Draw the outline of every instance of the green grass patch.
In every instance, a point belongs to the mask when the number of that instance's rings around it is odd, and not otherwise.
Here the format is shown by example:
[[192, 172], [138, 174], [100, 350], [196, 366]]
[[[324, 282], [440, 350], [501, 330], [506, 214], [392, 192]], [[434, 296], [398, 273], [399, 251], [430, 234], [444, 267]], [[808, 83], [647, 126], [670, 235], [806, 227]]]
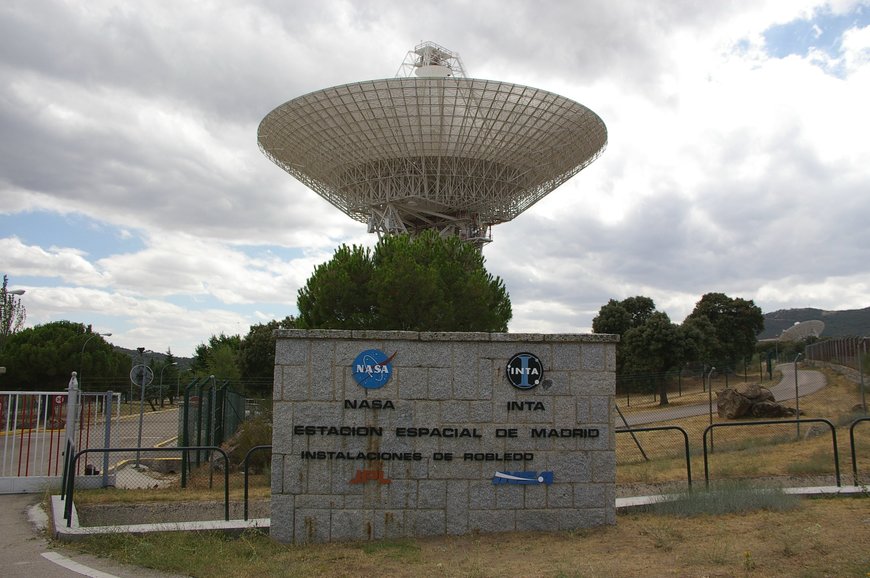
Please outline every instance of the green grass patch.
[[799, 460], [786, 464], [786, 472], [791, 475], [808, 475], [829, 474], [834, 471], [834, 462], [831, 450], [822, 450], [814, 452], [810, 455]]

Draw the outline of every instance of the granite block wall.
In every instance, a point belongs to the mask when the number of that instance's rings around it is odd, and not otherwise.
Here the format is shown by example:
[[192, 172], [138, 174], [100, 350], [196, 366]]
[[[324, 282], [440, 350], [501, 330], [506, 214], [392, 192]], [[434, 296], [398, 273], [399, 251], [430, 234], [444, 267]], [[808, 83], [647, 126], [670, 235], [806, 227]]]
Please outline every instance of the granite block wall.
[[277, 541], [291, 543], [357, 540], [485, 532], [566, 530], [615, 523], [615, 447], [612, 410], [615, 386], [616, 335], [444, 333], [301, 330], [278, 330], [277, 335], [274, 397], [271, 534]]

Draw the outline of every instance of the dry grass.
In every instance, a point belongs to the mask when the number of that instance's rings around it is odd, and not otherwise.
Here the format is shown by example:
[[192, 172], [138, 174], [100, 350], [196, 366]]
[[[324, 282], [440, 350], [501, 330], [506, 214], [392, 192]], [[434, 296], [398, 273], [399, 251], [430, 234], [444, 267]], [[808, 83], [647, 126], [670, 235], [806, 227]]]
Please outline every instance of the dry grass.
[[[216, 476], [214, 486], [209, 489], [206, 476], [192, 476], [190, 485], [186, 488], [175, 487], [150, 489], [120, 489], [112, 488], [92, 490], [76, 490], [74, 496], [75, 503], [82, 506], [113, 503], [146, 503], [180, 501], [224, 501], [223, 476]], [[267, 498], [271, 496], [268, 475], [251, 475], [249, 481], [249, 498], [253, 500]], [[242, 475], [232, 474], [230, 478], [230, 488], [229, 495], [231, 501], [241, 501], [244, 495], [243, 480]]]
[[[125, 562], [172, 572], [206, 577], [285, 576], [530, 576], [575, 577], [742, 576], [870, 576], [870, 497], [859, 498], [804, 500], [795, 510], [681, 517], [646, 512], [619, 515], [615, 526], [566, 533], [477, 535], [411, 540], [296, 546], [279, 545], [262, 534], [248, 533], [238, 539], [210, 533], [154, 534], [143, 536], [106, 536], [85, 540], [76, 547]], [[714, 479], [777, 476], [829, 475], [833, 481], [830, 436], [826, 433], [795, 441], [795, 425], [760, 428], [724, 428], [716, 431], [710, 470]], [[627, 433], [618, 435], [618, 484], [686, 481], [681, 438], [671, 432], [638, 434], [653, 459], [645, 463]], [[807, 417], [824, 416], [840, 426], [837, 432], [844, 482], [851, 471], [847, 425], [859, 397], [854, 384], [830, 372], [828, 388], [800, 400]], [[195, 487], [189, 489], [77, 492], [76, 502], [89, 503], [213, 499], [214, 491]], [[703, 462], [700, 451], [701, 433], [710, 419], [704, 416], [673, 421], [689, 431], [693, 451], [692, 464], [696, 488], [703, 479]], [[870, 469], [870, 423], [856, 429], [862, 473]], [[252, 488], [252, 496], [268, 497], [267, 477]], [[233, 500], [241, 497], [240, 482], [231, 483]]]
[[[748, 427], [718, 428], [713, 431], [709, 464], [711, 479], [782, 476], [827, 476], [827, 483], [834, 484], [834, 462], [830, 432], [824, 424], [807, 423], [801, 425], [799, 442], [795, 424]], [[651, 461], [645, 461], [629, 434], [617, 434], [617, 484], [685, 482], [686, 472], [682, 436], [677, 432], [641, 432], [636, 435]], [[851, 483], [852, 467], [848, 426], [857, 416], [851, 409], [861, 401], [857, 385], [835, 372], [825, 371], [828, 385], [818, 392], [802, 398], [800, 404], [804, 419], [822, 417], [837, 425], [837, 442], [843, 483]], [[704, 472], [702, 434], [710, 422], [709, 415], [704, 415], [654, 424], [659, 425], [678, 425], [689, 432], [693, 480], [703, 480]], [[855, 430], [857, 461], [862, 479], [870, 478], [870, 424], [861, 424]], [[714, 415], [712, 423], [736, 423]]]
[[566, 533], [477, 535], [413, 540], [297, 546], [280, 545], [261, 534], [248, 533], [238, 539], [215, 534], [162, 534], [92, 538], [76, 547], [131, 563], [198, 577], [349, 576], [417, 577], [422, 576], [636, 577], [683, 576], [748, 576], [769, 577], [866, 576], [870, 569], [870, 500], [864, 498], [806, 500], [788, 512], [762, 511], [738, 515], [678, 517], [647, 513], [620, 515], [615, 526]]

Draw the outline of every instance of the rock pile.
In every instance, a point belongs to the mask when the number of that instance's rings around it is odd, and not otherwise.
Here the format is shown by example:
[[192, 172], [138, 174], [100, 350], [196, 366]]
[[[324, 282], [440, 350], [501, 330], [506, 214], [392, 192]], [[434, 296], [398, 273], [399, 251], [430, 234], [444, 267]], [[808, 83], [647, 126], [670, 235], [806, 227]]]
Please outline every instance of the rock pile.
[[717, 393], [717, 407], [719, 416], [728, 419], [735, 419], [745, 417], [768, 418], [790, 417], [795, 415], [795, 410], [776, 402], [774, 397], [770, 390], [758, 384], [750, 383], [741, 383]]

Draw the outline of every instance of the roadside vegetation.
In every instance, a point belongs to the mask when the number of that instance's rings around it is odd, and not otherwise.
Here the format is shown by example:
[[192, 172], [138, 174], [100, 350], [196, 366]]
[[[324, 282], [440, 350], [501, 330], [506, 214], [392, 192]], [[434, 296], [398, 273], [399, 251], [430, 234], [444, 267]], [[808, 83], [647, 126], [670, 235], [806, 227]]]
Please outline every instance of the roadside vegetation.
[[574, 577], [743, 576], [771, 577], [866, 576], [870, 569], [869, 498], [807, 499], [783, 506], [778, 496], [751, 512], [697, 513], [692, 505], [684, 505], [672, 513], [640, 512], [619, 515], [615, 526], [568, 532], [476, 535], [409, 540], [293, 546], [278, 544], [264, 534], [250, 531], [236, 538], [217, 533], [173, 533], [92, 537], [71, 545], [80, 551], [170, 573], [209, 578], [345, 576], [461, 576], [465, 577], [528, 576]]

